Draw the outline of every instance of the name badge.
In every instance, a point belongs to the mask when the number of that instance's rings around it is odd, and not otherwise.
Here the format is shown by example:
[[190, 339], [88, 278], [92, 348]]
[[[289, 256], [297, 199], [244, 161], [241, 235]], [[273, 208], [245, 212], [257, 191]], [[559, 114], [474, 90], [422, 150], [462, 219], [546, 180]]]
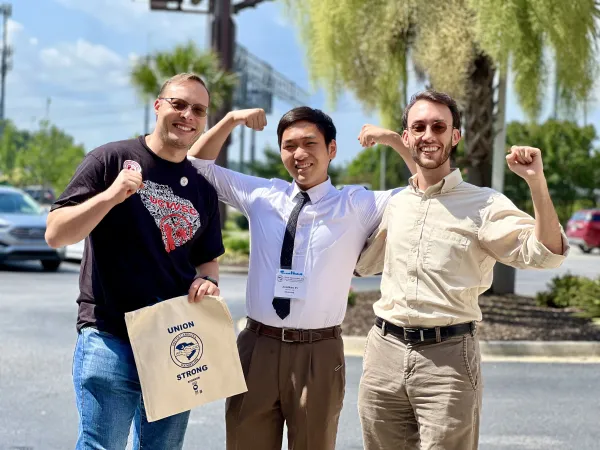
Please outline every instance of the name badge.
[[276, 273], [275, 282], [275, 297], [292, 298], [296, 299], [298, 298], [306, 298], [306, 280], [303, 272], [283, 269], [279, 269]]

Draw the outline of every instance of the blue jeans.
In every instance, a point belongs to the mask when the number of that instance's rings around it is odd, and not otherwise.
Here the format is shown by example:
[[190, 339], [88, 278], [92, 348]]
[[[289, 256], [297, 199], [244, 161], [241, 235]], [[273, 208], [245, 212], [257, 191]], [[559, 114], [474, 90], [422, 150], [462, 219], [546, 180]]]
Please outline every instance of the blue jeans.
[[77, 406], [80, 420], [76, 450], [122, 450], [126, 447], [132, 420], [134, 424], [133, 450], [176, 450], [182, 448], [189, 415], [189, 411], [150, 423], [147, 421], [142, 399], [140, 384], [132, 350], [129, 343], [111, 334], [91, 328], [85, 328], [79, 333], [73, 361], [73, 377]]

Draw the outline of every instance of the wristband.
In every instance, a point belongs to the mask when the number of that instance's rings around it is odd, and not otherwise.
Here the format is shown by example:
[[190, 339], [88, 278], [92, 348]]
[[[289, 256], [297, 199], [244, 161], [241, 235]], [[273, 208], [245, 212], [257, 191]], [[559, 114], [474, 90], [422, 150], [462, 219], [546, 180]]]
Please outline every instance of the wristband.
[[211, 282], [216, 286], [218, 287], [219, 285], [217, 280], [210, 276], [206, 275], [196, 275], [194, 278], [194, 280], [201, 278]]

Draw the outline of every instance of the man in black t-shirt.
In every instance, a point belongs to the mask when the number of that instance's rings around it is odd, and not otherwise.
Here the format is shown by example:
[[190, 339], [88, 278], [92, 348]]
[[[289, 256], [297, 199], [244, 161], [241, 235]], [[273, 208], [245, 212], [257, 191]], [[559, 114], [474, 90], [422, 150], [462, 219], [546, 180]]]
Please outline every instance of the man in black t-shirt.
[[189, 412], [183, 413], [150, 423], [146, 419], [139, 380], [124, 320], [124, 313], [174, 297], [188, 294], [189, 301], [200, 301], [205, 294], [219, 295], [217, 257], [224, 253], [221, 234], [217, 197], [214, 188], [198, 174], [186, 157], [187, 151], [205, 129], [209, 94], [202, 80], [194, 74], [179, 74], [164, 84], [154, 105], [157, 121], [152, 134], [129, 140], [106, 144], [88, 153], [64, 192], [54, 204], [48, 217], [46, 239], [51, 247], [65, 246], [86, 239], [80, 277], [79, 311], [77, 323], [78, 337], [73, 364], [73, 377], [80, 420], [77, 449], [125, 449], [132, 420], [134, 424], [134, 448], [174, 450], [182, 448]]

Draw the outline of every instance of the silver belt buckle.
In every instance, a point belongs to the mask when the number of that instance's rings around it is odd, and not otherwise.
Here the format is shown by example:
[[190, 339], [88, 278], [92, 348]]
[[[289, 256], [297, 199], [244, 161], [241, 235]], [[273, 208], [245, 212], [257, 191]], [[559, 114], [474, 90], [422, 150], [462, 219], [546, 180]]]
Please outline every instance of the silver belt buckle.
[[288, 330], [292, 330], [290, 329], [282, 328], [281, 339], [282, 342], [292, 343], [295, 341], [291, 340], [287, 340], [285, 337], [285, 331]]

